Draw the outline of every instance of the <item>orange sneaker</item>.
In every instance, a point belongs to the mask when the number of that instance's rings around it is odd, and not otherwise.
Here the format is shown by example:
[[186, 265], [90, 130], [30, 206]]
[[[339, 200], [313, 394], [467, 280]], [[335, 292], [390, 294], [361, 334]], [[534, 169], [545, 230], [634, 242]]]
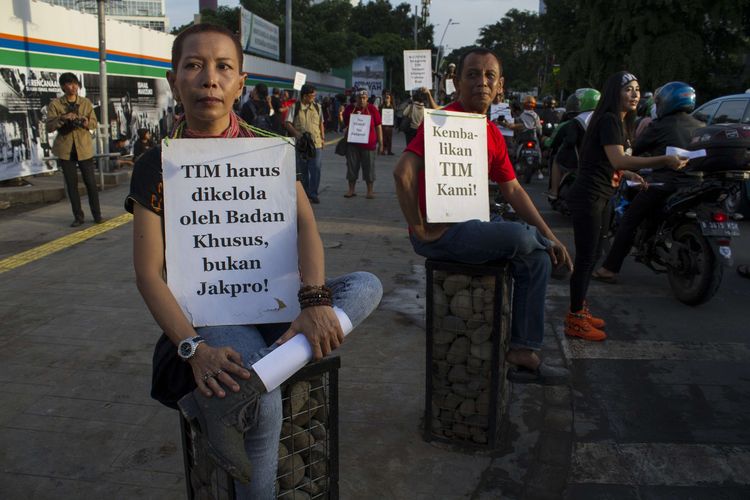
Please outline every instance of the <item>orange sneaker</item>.
[[589, 321], [588, 316], [583, 312], [586, 310], [581, 310], [576, 313], [568, 312], [564, 322], [564, 331], [567, 336], [576, 337], [591, 341], [601, 341], [607, 338], [605, 332], [594, 327]]
[[591, 315], [587, 302], [584, 302], [582, 312], [587, 318], [592, 327], [596, 329], [602, 329], [606, 327], [606, 322], [601, 318], [595, 317]]

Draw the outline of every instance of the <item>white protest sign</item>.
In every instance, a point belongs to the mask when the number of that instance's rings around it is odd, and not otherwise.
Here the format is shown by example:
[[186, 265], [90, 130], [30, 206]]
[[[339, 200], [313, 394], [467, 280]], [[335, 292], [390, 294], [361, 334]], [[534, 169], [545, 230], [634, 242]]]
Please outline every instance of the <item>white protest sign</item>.
[[381, 114], [382, 126], [394, 126], [394, 110], [390, 108], [383, 108]]
[[446, 94], [449, 96], [455, 92], [456, 90], [454, 82], [455, 81], [451, 78], [450, 78], [446, 80], [446, 86], [445, 84], [446, 90]]
[[347, 142], [352, 143], [366, 144], [369, 143], [370, 133], [370, 125], [372, 117], [370, 115], [356, 114], [352, 113], [350, 117], [347, 139]]
[[193, 326], [272, 323], [292, 321], [300, 312], [297, 296], [300, 280], [298, 271], [295, 166], [295, 149], [282, 138], [238, 138], [234, 139], [172, 139], [163, 141], [162, 150], [167, 278], [168, 286]]
[[296, 90], [301, 90], [302, 86], [305, 84], [306, 80], [306, 74], [299, 72], [295, 72], [295, 76], [294, 80], [293, 87]]
[[489, 221], [488, 182], [487, 123], [485, 115], [430, 109], [425, 108], [424, 113], [425, 165], [425, 175], [427, 222], [462, 222], [473, 219]]
[[429, 50], [407, 50], [403, 51], [404, 61], [404, 86], [407, 91], [412, 91], [424, 87], [432, 89], [432, 65], [431, 51]]

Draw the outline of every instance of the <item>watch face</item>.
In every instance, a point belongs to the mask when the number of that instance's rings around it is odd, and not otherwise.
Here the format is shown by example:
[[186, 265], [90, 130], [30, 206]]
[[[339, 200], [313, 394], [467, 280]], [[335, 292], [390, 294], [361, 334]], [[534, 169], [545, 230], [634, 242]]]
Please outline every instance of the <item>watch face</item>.
[[193, 351], [193, 344], [187, 341], [184, 341], [180, 343], [179, 348], [179, 355], [184, 358], [189, 358]]

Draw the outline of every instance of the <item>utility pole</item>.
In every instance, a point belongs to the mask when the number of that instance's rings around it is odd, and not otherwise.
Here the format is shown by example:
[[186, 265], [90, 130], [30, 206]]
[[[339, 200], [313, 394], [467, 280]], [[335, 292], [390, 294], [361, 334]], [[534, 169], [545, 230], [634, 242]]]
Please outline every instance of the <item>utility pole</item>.
[[292, 65], [292, 0], [286, 0], [285, 28], [285, 63]]
[[413, 30], [414, 44], [415, 51], [418, 47], [418, 35], [417, 37], [418, 29], [418, 5], [415, 5], [414, 14], [414, 26]]
[[100, 157], [99, 169], [102, 182], [102, 191], [104, 187], [103, 182], [103, 174], [105, 170], [109, 171], [109, 134], [108, 99], [108, 90], [106, 60], [106, 0], [97, 0], [98, 27], [99, 45], [99, 69], [100, 91], [100, 119], [99, 136], [102, 143], [101, 153], [107, 156]]

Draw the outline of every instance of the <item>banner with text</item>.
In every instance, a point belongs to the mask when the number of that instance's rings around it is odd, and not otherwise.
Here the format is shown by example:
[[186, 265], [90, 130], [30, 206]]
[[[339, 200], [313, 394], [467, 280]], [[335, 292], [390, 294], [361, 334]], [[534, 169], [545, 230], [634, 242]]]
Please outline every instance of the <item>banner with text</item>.
[[405, 90], [412, 91], [425, 87], [429, 89], [433, 89], [432, 76], [432, 60], [431, 51], [429, 50], [406, 50], [403, 52], [404, 60], [404, 82]]
[[384, 87], [385, 71], [384, 56], [363, 56], [357, 58], [352, 61], [352, 86], [357, 89], [367, 89], [370, 95], [381, 95]]
[[425, 167], [427, 222], [462, 222], [473, 219], [489, 221], [488, 185], [487, 124], [485, 115], [430, 109], [424, 108]]
[[193, 326], [290, 322], [299, 314], [297, 295], [299, 286], [294, 148], [281, 138], [244, 138], [240, 139], [170, 139], [162, 143], [167, 275], [170, 289]]
[[240, 38], [244, 52], [246, 52], [273, 59], [278, 61], [280, 59], [279, 28], [278, 26], [256, 15], [240, 6], [241, 19], [240, 26], [241, 33]]

